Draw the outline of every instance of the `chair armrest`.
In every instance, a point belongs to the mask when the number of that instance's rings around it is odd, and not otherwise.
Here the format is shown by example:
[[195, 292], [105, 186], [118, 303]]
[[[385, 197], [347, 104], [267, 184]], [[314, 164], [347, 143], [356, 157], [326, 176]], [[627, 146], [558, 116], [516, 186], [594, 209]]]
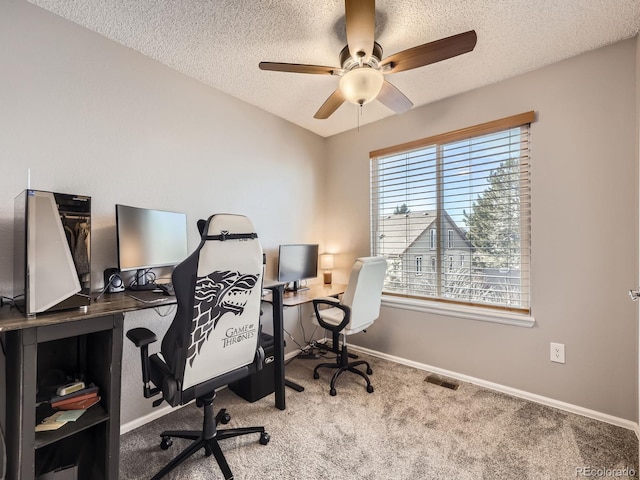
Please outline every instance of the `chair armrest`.
[[126, 336], [134, 343], [136, 347], [140, 348], [141, 347], [146, 346], [153, 342], [157, 341], [157, 337], [153, 332], [148, 329], [144, 328], [135, 328], [126, 332]]
[[340, 300], [334, 297], [319, 297], [312, 300], [313, 304], [324, 304], [333, 306], [337, 306], [340, 302]]
[[161, 390], [157, 388], [151, 388], [150, 383], [150, 368], [148, 350], [148, 345], [156, 341], [157, 339], [156, 335], [148, 329], [140, 327], [132, 329], [126, 332], [126, 336], [140, 349], [142, 372], [143, 388], [143, 393], [146, 399], [155, 395]]
[[266, 355], [264, 350], [262, 346], [258, 346], [254, 358], [254, 366], [256, 371], [261, 371], [263, 367], [264, 362]]
[[[342, 331], [350, 321], [350, 307], [347, 306], [340, 303], [338, 299], [331, 297], [322, 297], [313, 300], [313, 306], [317, 321], [322, 327], [335, 333]], [[319, 305], [327, 305], [342, 310], [344, 314], [343, 318], [339, 324], [335, 325], [325, 322], [320, 315]]]

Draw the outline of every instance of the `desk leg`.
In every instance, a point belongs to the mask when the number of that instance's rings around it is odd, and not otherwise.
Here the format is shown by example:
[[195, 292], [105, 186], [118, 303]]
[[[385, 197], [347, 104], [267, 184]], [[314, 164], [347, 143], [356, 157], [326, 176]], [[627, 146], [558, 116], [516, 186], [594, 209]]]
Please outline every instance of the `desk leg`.
[[276, 285], [268, 288], [272, 291], [272, 309], [274, 338], [275, 368], [274, 380], [275, 386], [275, 404], [278, 409], [283, 410], [286, 408], [285, 395], [285, 381], [284, 348], [283, 321], [283, 299], [284, 285]]
[[7, 419], [6, 441], [7, 453], [7, 480], [22, 480], [33, 479], [35, 474], [35, 410], [37, 367], [37, 342], [35, 328], [7, 332], [6, 341], [7, 409], [6, 413]]

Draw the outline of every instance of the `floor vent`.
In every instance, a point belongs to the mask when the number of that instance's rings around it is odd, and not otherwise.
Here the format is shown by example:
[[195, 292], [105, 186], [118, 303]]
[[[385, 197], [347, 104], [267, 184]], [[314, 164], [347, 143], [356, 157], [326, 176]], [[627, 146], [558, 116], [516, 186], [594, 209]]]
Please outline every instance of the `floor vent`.
[[426, 382], [444, 387], [453, 390], [457, 390], [460, 385], [450, 380], [445, 379], [440, 377], [436, 375], [430, 375], [425, 378]]

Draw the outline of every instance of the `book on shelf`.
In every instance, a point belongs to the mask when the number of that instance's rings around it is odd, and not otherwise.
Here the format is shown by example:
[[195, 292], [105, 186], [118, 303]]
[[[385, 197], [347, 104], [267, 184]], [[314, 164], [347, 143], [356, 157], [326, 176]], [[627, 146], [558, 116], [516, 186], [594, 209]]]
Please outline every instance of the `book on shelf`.
[[63, 398], [50, 404], [52, 408], [56, 409], [60, 409], [65, 406], [71, 405], [75, 405], [85, 401], [98, 398], [97, 391], [93, 391], [81, 395], [77, 395], [69, 398]]
[[96, 393], [92, 393], [87, 396], [80, 399], [72, 399], [72, 401], [68, 403], [63, 404], [59, 404], [53, 408], [60, 410], [85, 410], [99, 402], [101, 398]]

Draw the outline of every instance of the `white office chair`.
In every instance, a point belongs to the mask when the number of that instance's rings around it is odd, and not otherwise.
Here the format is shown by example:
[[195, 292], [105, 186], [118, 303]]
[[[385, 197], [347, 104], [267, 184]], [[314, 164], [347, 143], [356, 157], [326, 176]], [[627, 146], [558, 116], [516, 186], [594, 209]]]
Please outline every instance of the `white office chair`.
[[[336, 362], [318, 364], [314, 370], [314, 378], [319, 379], [318, 368], [332, 368], [337, 369], [332, 378], [329, 391], [332, 396], [336, 395], [335, 382], [342, 372], [349, 371], [363, 377], [367, 384], [366, 389], [370, 394], [374, 390], [368, 377], [373, 372], [368, 362], [361, 360], [353, 362], [349, 362], [346, 337], [364, 330], [371, 326], [379, 316], [382, 290], [387, 266], [386, 260], [381, 257], [365, 257], [357, 259], [352, 268], [348, 285], [341, 301], [335, 298], [323, 298], [312, 300], [315, 314], [314, 323], [332, 332], [333, 350], [337, 355]], [[366, 365], [366, 373], [354, 368], [361, 365]], [[339, 349], [339, 337], [342, 333], [342, 345]], [[319, 305], [328, 305], [329, 308], [319, 309]]]

